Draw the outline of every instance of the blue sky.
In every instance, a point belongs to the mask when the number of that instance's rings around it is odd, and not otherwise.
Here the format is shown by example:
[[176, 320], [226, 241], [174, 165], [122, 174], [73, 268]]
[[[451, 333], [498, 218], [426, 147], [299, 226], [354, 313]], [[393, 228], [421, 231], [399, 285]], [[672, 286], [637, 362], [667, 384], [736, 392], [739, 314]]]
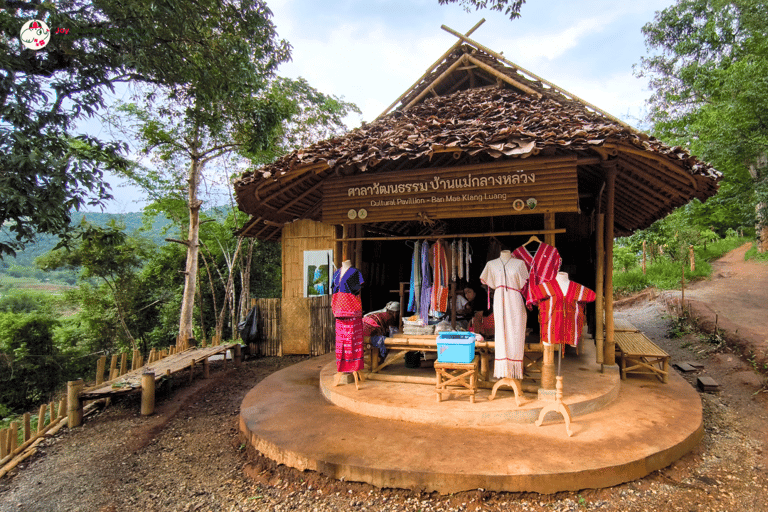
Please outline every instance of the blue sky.
[[[374, 119], [417, 80], [435, 60], [457, 40], [439, 27], [445, 25], [463, 33], [483, 18], [487, 20], [470, 38], [504, 55], [509, 60], [635, 126], [639, 124], [645, 113], [645, 101], [650, 93], [644, 80], [634, 77], [632, 68], [646, 53], [641, 27], [653, 19], [655, 12], [672, 4], [674, 0], [646, 0], [642, 2], [621, 2], [613, 0], [530, 0], [523, 6], [521, 18], [511, 21], [503, 14], [486, 10], [466, 12], [457, 4], [440, 6], [437, 0], [268, 0], [279, 36], [292, 44], [292, 61], [279, 68], [282, 76], [306, 78], [314, 88], [358, 104], [363, 114], [350, 119], [350, 128]], [[113, 190], [120, 199], [108, 203], [107, 211], [118, 212], [138, 211], [142, 204], [134, 202], [140, 195], [130, 188], [118, 188], [115, 180]]]

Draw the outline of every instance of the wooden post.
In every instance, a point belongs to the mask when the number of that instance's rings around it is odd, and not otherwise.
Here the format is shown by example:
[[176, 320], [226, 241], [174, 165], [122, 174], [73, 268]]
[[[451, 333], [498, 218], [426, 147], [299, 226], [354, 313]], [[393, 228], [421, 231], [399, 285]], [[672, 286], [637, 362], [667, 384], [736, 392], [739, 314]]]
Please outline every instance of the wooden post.
[[223, 369], [226, 370], [227, 366], [227, 350], [224, 350], [223, 355]]
[[210, 367], [209, 360], [210, 359], [206, 358], [203, 361], [203, 378], [207, 380], [210, 376]]
[[605, 256], [604, 245], [604, 214], [601, 213], [597, 215], [596, 232], [596, 253], [597, 259], [596, 282], [595, 288], [596, 294], [595, 306], [596, 318], [595, 328], [596, 352], [596, 363], [601, 364], [604, 362], [604, 289]]
[[97, 362], [96, 377], [96, 385], [100, 384], [104, 382], [104, 375], [106, 363], [106, 355], [101, 355]]
[[193, 379], [194, 375], [195, 363], [194, 359], [190, 361], [189, 370], [189, 382], [191, 383]]
[[147, 416], [153, 414], [155, 406], [155, 376], [154, 372], [146, 372], [142, 374], [141, 409], [141, 416]]
[[642, 247], [642, 270], [644, 276], [646, 273], [646, 240], [643, 240]]
[[0, 459], [4, 458], [9, 455], [8, 446], [8, 429], [4, 428], [5, 429], [0, 429]]
[[[75, 381], [69, 381], [67, 384], [68, 408], [67, 406], [68, 416], [68, 425], [70, 429], [81, 425], [83, 412], [82, 403], [79, 397], [83, 387], [83, 379], [79, 379]], [[50, 417], [54, 417], [52, 413]]]
[[28, 441], [31, 437], [32, 432], [31, 431], [31, 414], [27, 411], [23, 416], [24, 442]]
[[693, 272], [695, 271], [695, 258], [694, 247], [693, 245], [689, 245], [689, 251], [690, 267], [690, 271]]
[[685, 268], [684, 261], [682, 261], [681, 264], [681, 275], [682, 273], [681, 280], [681, 307], [683, 314], [685, 311], [685, 273], [684, 275]]
[[19, 423], [15, 421], [10, 423], [8, 431], [9, 438], [8, 449], [9, 454], [14, 452], [18, 446], [18, 433]]
[[[547, 390], [554, 390], [556, 386], [556, 375], [554, 361], [554, 346], [548, 344], [543, 346], [543, 358], [541, 376], [541, 388]], [[544, 226], [545, 230], [551, 230], [556, 228], [555, 213], [546, 213], [544, 216]], [[555, 233], [548, 233], [544, 235], [545, 243], [554, 247], [555, 245]]]
[[117, 368], [118, 356], [117, 354], [113, 354], [110, 363], [109, 376], [109, 380], [111, 380], [117, 376], [116, 373]]
[[342, 227], [342, 237], [343, 241], [342, 252], [342, 262], [347, 260], [351, 258], [352, 247], [351, 246], [351, 242], [346, 241], [347, 238], [349, 238], [349, 228], [345, 223]]
[[[52, 400], [49, 404], [49, 423], [51, 423], [58, 417], [57, 414], [56, 403]], [[58, 412], [61, 413], [61, 411]]]
[[120, 370], [120, 374], [121, 376], [127, 373], [127, 356], [128, 356], [127, 352], [123, 352], [121, 355]]
[[[334, 260], [333, 262], [336, 269], [341, 267], [343, 252], [343, 243], [341, 239], [343, 238], [343, 225], [334, 225], [334, 236], [336, 240], [334, 243], [334, 252], [333, 256]], [[333, 274], [329, 268], [329, 273]]]
[[611, 366], [615, 365], [615, 350], [613, 304], [613, 256], [615, 205], [615, 183], [617, 171], [617, 163], [604, 164], [606, 172], [606, 185], [607, 201], [605, 227], [605, 329], [604, 364]]
[[[363, 261], [363, 253], [362, 249], [363, 245], [363, 241], [358, 239], [355, 243], [354, 255], [355, 253], [354, 263], [354, 267], [362, 271]], [[362, 238], [364, 233], [363, 224], [357, 224], [355, 231], [355, 238]]]
[[234, 347], [234, 355], [233, 359], [235, 368], [239, 368], [241, 366], [242, 362], [242, 353], [241, 346], [238, 342]]
[[59, 413], [57, 417], [63, 417], [65, 413], [63, 412], [68, 410], [68, 400], [66, 395], [63, 395], [59, 403], [59, 407], [58, 409]]
[[46, 404], [42, 404], [39, 409], [37, 427], [37, 432], [40, 433], [43, 431], [47, 406]]

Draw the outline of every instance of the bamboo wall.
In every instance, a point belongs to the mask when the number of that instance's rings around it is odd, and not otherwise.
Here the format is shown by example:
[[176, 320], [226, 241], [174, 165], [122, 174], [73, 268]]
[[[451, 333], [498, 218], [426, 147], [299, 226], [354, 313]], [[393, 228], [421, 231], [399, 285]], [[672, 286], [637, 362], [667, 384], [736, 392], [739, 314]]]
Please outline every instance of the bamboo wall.
[[310, 299], [304, 297], [304, 267], [304, 251], [313, 250], [329, 250], [334, 248], [333, 240], [335, 233], [334, 226], [310, 220], [299, 220], [284, 226], [282, 234], [282, 302], [281, 306], [282, 354], [312, 354], [312, 337], [310, 333]]
[[310, 354], [314, 356], [324, 354], [335, 351], [335, 320], [332, 313], [331, 306], [331, 295], [325, 295], [316, 297], [309, 298], [310, 306], [309, 310], [310, 316]]
[[267, 299], [263, 298], [255, 300], [255, 304], [259, 307], [259, 313], [257, 321], [259, 335], [258, 348], [258, 354], [266, 356], [282, 356], [280, 321], [281, 317], [281, 299], [277, 298]]

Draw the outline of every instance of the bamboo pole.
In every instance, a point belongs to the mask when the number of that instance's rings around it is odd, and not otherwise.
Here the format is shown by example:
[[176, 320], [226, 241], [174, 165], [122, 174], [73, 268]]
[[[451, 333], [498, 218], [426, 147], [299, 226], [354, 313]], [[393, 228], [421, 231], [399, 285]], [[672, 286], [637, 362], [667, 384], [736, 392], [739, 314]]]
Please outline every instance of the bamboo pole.
[[[498, 237], [503, 236], [516, 236], [560, 234], [566, 232], [565, 228], [546, 230], [548, 229], [537, 230], [515, 231], [502, 232], [482, 233], [457, 234], [443, 235], [415, 236], [398, 236], [368, 237], [360, 238], [360, 240], [375, 241], [432, 240], [452, 238], [476, 238], [481, 237], [486, 238], [494, 236]], [[332, 239], [333, 243], [357, 241], [359, 238], [345, 238], [341, 239]]]
[[155, 407], [155, 376], [154, 372], [146, 372], [142, 374], [141, 384], [142, 382], [141, 401], [141, 416], [147, 416], [153, 414]]
[[66, 395], [63, 395], [59, 403], [58, 412], [57, 418], [62, 417], [66, 416], [65, 415], [64, 411], [67, 411], [68, 404], [68, 400]]
[[81, 425], [82, 423], [83, 410], [82, 403], [79, 396], [83, 388], [83, 379], [79, 379], [75, 381], [69, 381], [67, 384], [68, 408], [68, 424], [70, 429]]
[[690, 271], [693, 272], [695, 271], [695, 258], [694, 247], [693, 245], [689, 245], [689, 251], [690, 267]]
[[605, 214], [601, 213], [597, 215], [596, 235], [596, 251], [597, 259], [596, 282], [596, 299], [595, 303], [596, 319], [595, 337], [596, 341], [596, 362], [601, 365], [604, 361], [604, 277], [605, 263], [604, 240], [604, 220]]
[[38, 434], [42, 432], [44, 430], [45, 418], [45, 417], [47, 406], [46, 404], [42, 404], [39, 409], [38, 416], [37, 430]]
[[356, 238], [354, 252], [355, 256], [354, 263], [355, 268], [361, 270], [363, 262], [363, 256], [362, 251], [364, 236], [364, 224], [357, 224], [355, 230], [355, 236]]
[[405, 111], [411, 108], [415, 104], [422, 100], [426, 95], [433, 91], [433, 88], [447, 78], [454, 71], [461, 66], [467, 64], [467, 55], [465, 54], [448, 67], [441, 75], [436, 78], [422, 91], [411, 101], [401, 110]]
[[96, 385], [100, 384], [104, 382], [104, 375], [106, 363], [106, 355], [101, 355], [97, 361], [96, 378]]
[[[375, 119], [378, 120], [389, 112], [392, 108], [412, 91], [446, 58], [455, 50], [460, 47], [462, 41], [457, 41], [439, 58], [435, 61], [421, 77], [406, 91], [402, 94], [383, 112]], [[472, 35], [485, 21], [484, 17], [478, 23], [465, 33], [466, 37]]]
[[52, 400], [49, 404], [49, 419], [52, 423], [57, 416], [57, 414], [56, 403]]
[[615, 163], [606, 165], [606, 185], [607, 201], [605, 229], [605, 282], [604, 286], [605, 290], [605, 329], [604, 364], [611, 366], [615, 365], [615, 348], [614, 329], [613, 306], [613, 252], [614, 230], [615, 185], [617, 170], [617, 166]]
[[646, 273], [646, 240], [643, 240], [642, 247], [642, 270], [644, 276]]
[[127, 373], [127, 359], [128, 355], [126, 351], [121, 354], [120, 371], [119, 375], [121, 376]]
[[0, 430], [0, 459], [3, 459], [8, 456], [9, 452], [8, 447], [8, 428], [4, 428]]
[[19, 424], [16, 420], [10, 423], [8, 431], [9, 440], [8, 445], [8, 453], [13, 453], [18, 446], [18, 432]]
[[528, 94], [536, 97], [540, 99], [542, 95], [533, 89], [514, 79], [500, 72], [491, 66], [485, 63], [480, 60], [469, 55], [465, 55], [467, 61], [472, 63], [499, 79], [514, 87], [519, 89]]
[[118, 356], [117, 354], [113, 354], [111, 358], [110, 365], [109, 374], [109, 378], [111, 381], [114, 377], [117, 369]]

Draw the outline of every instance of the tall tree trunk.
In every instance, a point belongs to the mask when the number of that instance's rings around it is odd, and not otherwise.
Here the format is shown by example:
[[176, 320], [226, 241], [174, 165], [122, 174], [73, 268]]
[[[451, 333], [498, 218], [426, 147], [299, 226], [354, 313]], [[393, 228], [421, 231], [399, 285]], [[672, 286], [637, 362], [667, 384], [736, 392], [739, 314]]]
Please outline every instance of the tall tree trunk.
[[[228, 304], [231, 302], [231, 298], [234, 281], [235, 266], [242, 246], [243, 236], [239, 236], [238, 241], [234, 255], [231, 260], [231, 262], [228, 262], [229, 268], [229, 272], [224, 293], [224, 300], [217, 324], [217, 337], [218, 335], [220, 340], [223, 333], [223, 326]], [[236, 330], [236, 326], [233, 326], [233, 330]]]
[[[766, 217], [766, 204], [763, 202], [758, 202], [756, 206], [756, 234], [757, 248], [758, 252], [763, 253], [768, 252], [768, 220]], [[764, 154], [758, 157], [756, 163], [749, 166], [750, 175], [757, 185], [761, 179], [761, 175], [765, 175], [764, 171], [768, 163], [768, 155]]]
[[202, 202], [197, 197], [197, 190], [202, 164], [197, 156], [193, 155], [189, 168], [188, 181], [189, 225], [187, 244], [187, 253], [184, 288], [179, 327], [179, 336], [177, 340], [177, 347], [181, 347], [186, 344], [189, 339], [193, 337], [193, 316], [197, 274], [198, 270], [199, 226], [199, 212]]

